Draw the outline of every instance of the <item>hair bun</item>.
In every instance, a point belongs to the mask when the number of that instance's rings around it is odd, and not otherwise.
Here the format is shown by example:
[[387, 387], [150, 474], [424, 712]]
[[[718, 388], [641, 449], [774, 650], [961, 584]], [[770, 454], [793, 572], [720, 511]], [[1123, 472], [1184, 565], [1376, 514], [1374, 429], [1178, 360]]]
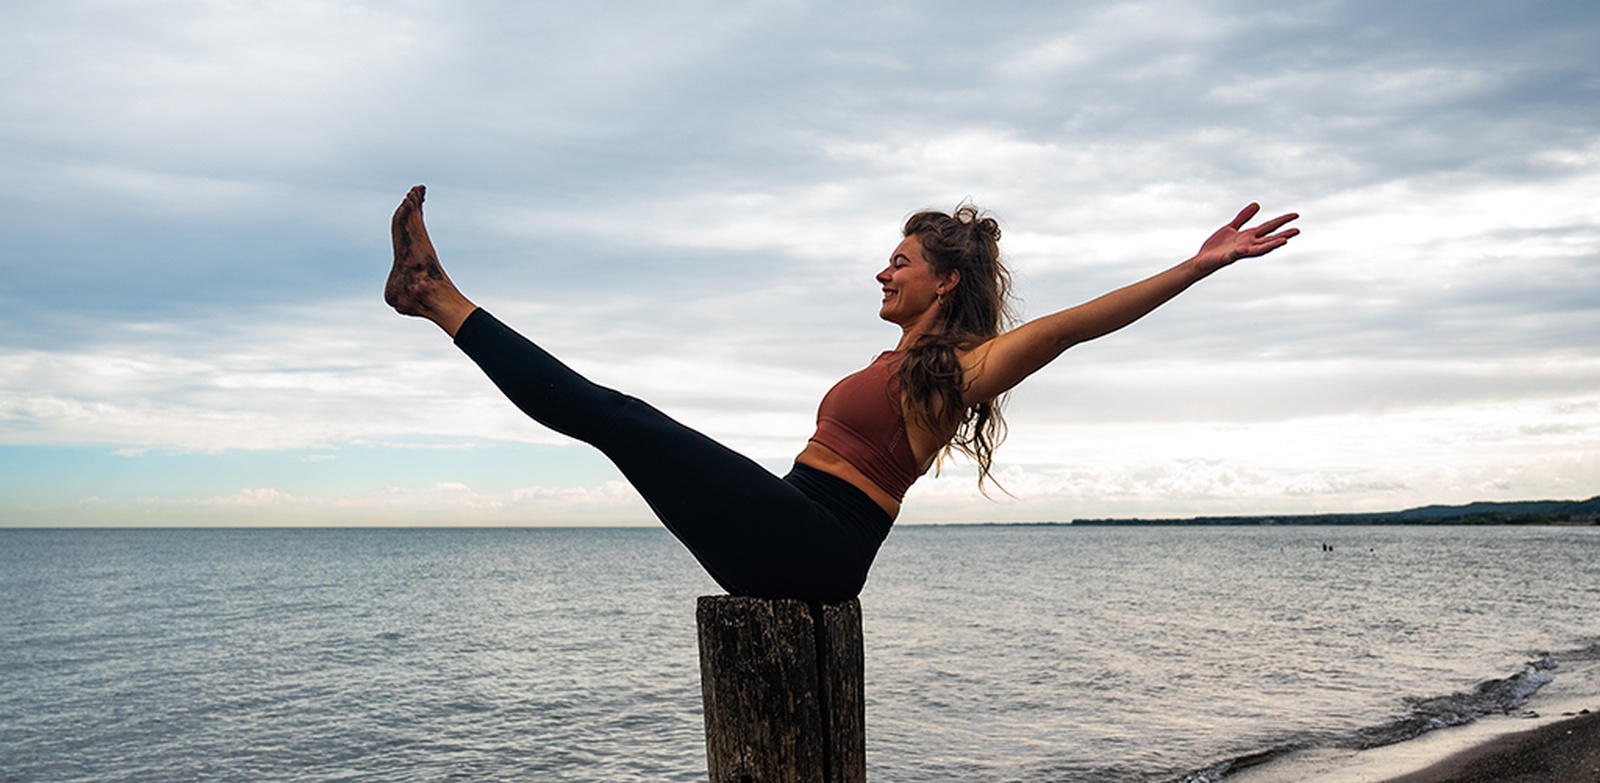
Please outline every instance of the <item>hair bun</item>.
[[981, 234], [990, 241], [997, 242], [1001, 239], [1001, 230], [997, 221], [978, 207], [970, 202], [962, 202], [954, 211], [952, 215], [959, 223]]

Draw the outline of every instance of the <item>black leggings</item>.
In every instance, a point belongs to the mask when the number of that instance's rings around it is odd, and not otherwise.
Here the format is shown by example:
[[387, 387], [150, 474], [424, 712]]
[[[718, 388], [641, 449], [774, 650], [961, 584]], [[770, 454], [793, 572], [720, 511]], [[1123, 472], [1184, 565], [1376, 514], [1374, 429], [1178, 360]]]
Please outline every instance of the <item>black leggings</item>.
[[747, 458], [672, 419], [642, 401], [588, 381], [480, 308], [470, 315], [458, 331], [454, 341], [522, 411], [549, 428], [592, 445], [604, 453], [641, 494], [665, 526], [691, 551], [713, 579], [731, 594], [833, 601], [858, 595], [872, 561], [893, 520], [862, 491], [835, 476], [798, 464], [782, 480]]

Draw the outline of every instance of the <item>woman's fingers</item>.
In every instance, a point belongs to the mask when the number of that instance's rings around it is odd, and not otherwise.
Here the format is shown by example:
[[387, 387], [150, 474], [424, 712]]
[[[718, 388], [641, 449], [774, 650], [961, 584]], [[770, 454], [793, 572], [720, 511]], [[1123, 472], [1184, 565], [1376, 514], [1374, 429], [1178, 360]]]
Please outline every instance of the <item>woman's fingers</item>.
[[1229, 225], [1232, 229], [1240, 230], [1245, 224], [1251, 218], [1259, 211], [1260, 207], [1258, 203], [1252, 202], [1241, 210], [1233, 221]]
[[[1268, 221], [1253, 229], [1254, 233], [1258, 236], [1264, 236], [1272, 234], [1289, 222], [1299, 217], [1298, 213], [1288, 213]], [[1286, 232], [1287, 236], [1292, 236], [1298, 233], [1298, 229], [1290, 229], [1292, 233]]]

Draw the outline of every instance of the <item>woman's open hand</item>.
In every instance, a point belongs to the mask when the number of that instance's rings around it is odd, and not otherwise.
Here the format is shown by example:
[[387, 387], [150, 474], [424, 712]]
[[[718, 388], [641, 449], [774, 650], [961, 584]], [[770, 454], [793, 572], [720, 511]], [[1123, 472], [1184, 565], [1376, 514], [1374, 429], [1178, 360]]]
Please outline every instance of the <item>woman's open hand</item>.
[[1279, 232], [1280, 228], [1299, 216], [1294, 212], [1274, 218], [1254, 227], [1244, 228], [1245, 224], [1260, 210], [1259, 204], [1251, 203], [1239, 212], [1233, 221], [1218, 230], [1205, 241], [1194, 260], [1204, 274], [1208, 274], [1241, 258], [1261, 256], [1283, 245], [1300, 232], [1296, 227]]

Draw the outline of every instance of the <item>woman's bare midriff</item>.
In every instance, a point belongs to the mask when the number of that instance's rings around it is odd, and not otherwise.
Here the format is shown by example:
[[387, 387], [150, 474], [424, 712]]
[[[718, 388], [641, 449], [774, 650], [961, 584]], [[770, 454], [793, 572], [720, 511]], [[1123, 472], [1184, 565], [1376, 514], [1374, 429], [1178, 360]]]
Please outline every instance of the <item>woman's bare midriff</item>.
[[873, 482], [860, 471], [835, 452], [814, 441], [808, 441], [805, 448], [794, 460], [798, 463], [832, 475], [849, 483], [862, 491], [886, 512], [891, 520], [896, 518], [900, 509], [900, 503]]

